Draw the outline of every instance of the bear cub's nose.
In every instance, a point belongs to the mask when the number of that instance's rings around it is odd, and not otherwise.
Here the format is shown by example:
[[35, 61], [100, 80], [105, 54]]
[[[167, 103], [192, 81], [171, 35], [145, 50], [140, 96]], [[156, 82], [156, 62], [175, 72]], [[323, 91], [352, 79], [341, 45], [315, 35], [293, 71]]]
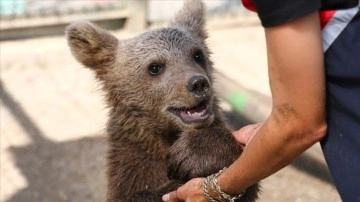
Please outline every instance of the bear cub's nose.
[[203, 76], [194, 76], [190, 79], [189, 79], [187, 87], [188, 91], [192, 93], [197, 96], [201, 96], [207, 93], [209, 90], [210, 85], [207, 79]]

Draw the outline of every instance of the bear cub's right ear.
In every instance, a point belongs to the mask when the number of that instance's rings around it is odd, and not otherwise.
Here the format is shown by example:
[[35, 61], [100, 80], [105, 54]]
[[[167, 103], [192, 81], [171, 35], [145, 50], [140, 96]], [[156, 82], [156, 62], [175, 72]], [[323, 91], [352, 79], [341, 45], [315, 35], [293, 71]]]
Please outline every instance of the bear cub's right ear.
[[79, 22], [75, 22], [70, 25], [66, 28], [66, 37], [72, 53], [77, 60], [84, 65], [89, 68], [96, 69], [109, 65], [115, 60], [118, 43], [118, 39], [106, 31], [89, 22], [85, 21], [81, 21]]

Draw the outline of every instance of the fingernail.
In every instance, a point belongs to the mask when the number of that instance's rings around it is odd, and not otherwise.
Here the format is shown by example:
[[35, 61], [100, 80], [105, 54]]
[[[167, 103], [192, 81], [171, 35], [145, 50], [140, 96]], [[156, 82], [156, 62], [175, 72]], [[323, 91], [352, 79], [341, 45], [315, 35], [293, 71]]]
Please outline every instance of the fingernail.
[[169, 194], [166, 194], [162, 196], [162, 200], [164, 201], [168, 201], [170, 197]]

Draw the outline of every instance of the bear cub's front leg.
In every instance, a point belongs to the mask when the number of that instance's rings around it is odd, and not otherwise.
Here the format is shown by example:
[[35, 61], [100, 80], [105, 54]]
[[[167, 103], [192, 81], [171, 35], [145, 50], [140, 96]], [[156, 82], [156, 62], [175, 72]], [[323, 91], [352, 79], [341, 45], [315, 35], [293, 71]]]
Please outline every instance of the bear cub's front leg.
[[[173, 180], [187, 181], [196, 177], [206, 177], [232, 164], [242, 153], [242, 148], [238, 145], [231, 132], [221, 121], [215, 120], [212, 126], [206, 128], [182, 132], [179, 137], [171, 147], [168, 156], [168, 177]], [[259, 187], [257, 183], [248, 188], [242, 198], [235, 201], [248, 202], [257, 200]]]
[[170, 148], [168, 158], [168, 176], [170, 179], [183, 180], [187, 181], [196, 177], [205, 177], [214, 173], [216, 173], [220, 170], [230, 165], [238, 158], [241, 153], [241, 147], [237, 144], [230, 131], [224, 126], [216, 122], [209, 127], [201, 129], [195, 129], [182, 132], [179, 137]]

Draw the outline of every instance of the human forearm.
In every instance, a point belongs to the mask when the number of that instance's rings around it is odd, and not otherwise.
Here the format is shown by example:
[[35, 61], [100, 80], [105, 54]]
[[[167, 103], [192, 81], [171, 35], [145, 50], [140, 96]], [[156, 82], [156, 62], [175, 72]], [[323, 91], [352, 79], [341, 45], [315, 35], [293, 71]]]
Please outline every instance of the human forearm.
[[301, 135], [312, 135], [320, 139], [324, 134], [326, 126], [321, 124], [316, 127], [313, 127], [311, 134], [300, 134], [299, 132], [295, 135], [290, 135], [290, 139], [285, 133], [289, 133], [291, 131], [286, 131], [272, 119], [271, 121], [271, 115], [268, 120], [263, 125], [252, 140], [246, 147], [241, 157], [221, 175], [218, 178], [219, 183], [222, 190], [230, 194], [235, 194], [240, 192], [258, 181], [263, 179], [279, 170], [290, 163], [297, 156], [318, 140], [314, 139], [301, 142]]
[[271, 88], [273, 99], [273, 108], [271, 114], [250, 143], [245, 149], [241, 157], [232, 165], [218, 178], [220, 186], [226, 192], [233, 193], [237, 193], [256, 182], [276, 172], [283, 167], [291, 162], [297, 156], [323, 137], [326, 131], [325, 116], [325, 104], [324, 100], [325, 94], [324, 80], [323, 57], [321, 46], [321, 37], [317, 13], [316, 12], [302, 18], [284, 25], [272, 28], [265, 29], [268, 53], [269, 75]]

